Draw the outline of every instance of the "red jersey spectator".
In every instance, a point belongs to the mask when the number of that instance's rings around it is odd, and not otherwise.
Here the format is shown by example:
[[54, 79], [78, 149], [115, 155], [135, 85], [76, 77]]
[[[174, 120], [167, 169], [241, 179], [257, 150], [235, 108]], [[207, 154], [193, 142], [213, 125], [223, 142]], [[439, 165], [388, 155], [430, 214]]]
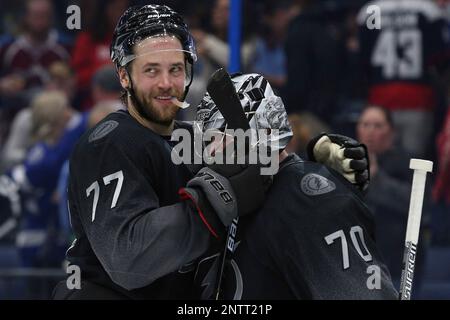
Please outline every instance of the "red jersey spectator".
[[450, 246], [450, 164], [450, 110], [449, 108], [446, 118], [444, 126], [437, 138], [437, 150], [438, 154], [436, 180], [432, 192], [434, 207], [432, 225], [433, 229], [432, 240], [433, 245]]
[[[383, 106], [391, 110], [394, 123], [398, 130], [398, 136], [404, 148], [415, 157], [424, 157], [428, 152], [427, 148], [431, 139], [433, 124], [433, 114], [436, 104], [436, 98], [431, 79], [433, 71], [440, 62], [445, 52], [446, 30], [446, 24], [442, 10], [432, 0], [406, 0], [402, 1], [388, 0], [374, 0], [361, 9], [358, 19], [360, 27], [360, 49], [361, 57], [369, 82], [369, 103]], [[380, 26], [375, 28], [370, 27], [369, 14], [367, 10], [372, 5], [378, 6], [381, 14]]]
[[447, 114], [444, 126], [441, 132], [437, 138], [438, 156], [438, 172], [436, 176], [436, 181], [433, 190], [433, 198], [435, 201], [444, 200], [450, 206], [450, 108]]
[[77, 81], [77, 85], [80, 92], [84, 97], [81, 102], [81, 108], [85, 109], [91, 106], [90, 95], [90, 87], [92, 77], [96, 70], [102, 66], [111, 63], [109, 49], [114, 28], [118, 19], [128, 6], [130, 0], [119, 0], [107, 1], [103, 0], [97, 2], [89, 29], [78, 34], [75, 44], [71, 64], [76, 73]]

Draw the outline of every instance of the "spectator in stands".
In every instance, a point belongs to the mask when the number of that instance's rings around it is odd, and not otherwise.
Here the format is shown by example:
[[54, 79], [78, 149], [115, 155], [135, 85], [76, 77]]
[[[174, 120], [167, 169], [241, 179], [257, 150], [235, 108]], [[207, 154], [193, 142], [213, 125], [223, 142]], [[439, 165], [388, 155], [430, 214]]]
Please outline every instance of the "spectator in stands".
[[0, 90], [0, 94], [9, 96], [19, 94], [24, 95], [23, 90], [30, 90], [42, 87], [49, 79], [49, 68], [55, 61], [68, 61], [69, 57], [68, 44], [60, 36], [56, 30], [52, 29], [53, 13], [53, 6], [51, 0], [27, 0], [25, 3], [24, 26], [23, 33], [9, 42], [3, 45], [0, 49], [0, 63], [1, 67]]
[[76, 81], [74, 72], [69, 65], [69, 63], [63, 62], [55, 62], [50, 66], [49, 71], [50, 79], [46, 86], [46, 90], [56, 90], [63, 91], [71, 102], [75, 100], [74, 99], [76, 88]]
[[[56, 186], [56, 182], [63, 159], [68, 157], [67, 148], [58, 149], [60, 140], [63, 135], [66, 126], [72, 115], [72, 111], [64, 94], [60, 92], [44, 92], [34, 99], [31, 106], [31, 116], [32, 122], [31, 133], [32, 145], [27, 154], [23, 163], [12, 168], [8, 175], [19, 188], [22, 201], [22, 209], [16, 241], [20, 254], [22, 266], [27, 267], [43, 267], [54, 266], [58, 257], [55, 252], [48, 252], [49, 247], [54, 248], [56, 239], [49, 239], [49, 232], [57, 227], [57, 218], [56, 204], [52, 202], [52, 194]], [[60, 252], [60, 261], [63, 256], [64, 252]]]
[[[198, 59], [194, 67], [194, 78], [187, 97], [185, 100], [193, 106], [197, 106], [203, 98], [209, 78], [214, 71], [220, 67], [228, 68], [229, 60], [228, 29], [230, 4], [228, 0], [213, 0], [211, 6], [208, 1], [202, 0], [206, 7], [211, 10], [206, 12], [200, 8], [192, 9], [188, 14], [188, 19], [192, 34], [195, 40]], [[252, 58], [255, 51], [255, 40], [251, 31], [250, 25], [255, 23], [256, 19], [250, 15], [250, 10], [247, 2], [244, 2], [243, 23], [243, 30], [241, 50], [241, 71], [245, 72], [249, 70]], [[195, 117], [195, 107], [181, 110], [176, 117], [181, 120], [193, 120]]]
[[[19, 258], [19, 267], [32, 268], [53, 268], [61, 266], [67, 246], [66, 240], [60, 237], [57, 205], [53, 200], [53, 196], [61, 166], [68, 157], [77, 137], [81, 134], [80, 129], [85, 127], [79, 117], [73, 116], [74, 112], [69, 106], [67, 98], [63, 92], [53, 91], [44, 91], [33, 99], [31, 106], [31, 123], [30, 136], [32, 144], [23, 162], [15, 166], [0, 178], [0, 181], [5, 182], [19, 191], [21, 207], [20, 215], [13, 215], [10, 220], [15, 219], [18, 223], [16, 238], [16, 248]], [[19, 296], [23, 298], [25, 294], [35, 295], [43, 292], [41, 279], [29, 278]], [[16, 280], [16, 285], [24, 284]]]
[[338, 53], [339, 41], [334, 23], [328, 17], [321, 1], [311, 0], [300, 0], [296, 2], [299, 7], [299, 14], [292, 21], [289, 26], [285, 45], [287, 78], [286, 85], [282, 93], [288, 113], [309, 111], [329, 125], [335, 113], [335, 108], [339, 75], [339, 57]]
[[44, 86], [49, 79], [49, 66], [58, 61], [67, 61], [69, 57], [69, 44], [52, 26], [53, 6], [51, 0], [25, 0], [24, 2], [23, 31], [16, 37], [9, 37], [4, 41], [0, 41], [0, 147], [9, 132], [11, 122], [18, 110], [28, 105], [34, 94]]
[[[399, 146], [395, 145], [395, 132], [391, 114], [387, 109], [377, 106], [369, 105], [363, 110], [357, 125], [357, 139], [367, 146], [370, 159], [371, 185], [366, 198], [367, 203], [374, 213], [376, 232], [375, 238], [378, 246], [391, 273], [392, 279], [397, 289], [400, 282], [403, 252], [409, 205], [412, 176], [412, 172], [409, 168], [409, 155]], [[422, 223], [415, 274], [414, 295], [418, 294], [423, 273], [423, 269], [427, 244], [427, 239], [423, 236], [427, 220], [428, 207], [425, 203], [422, 218]]]
[[[358, 21], [360, 28], [360, 54], [364, 69], [369, 81], [368, 102], [374, 104], [382, 105], [391, 110], [400, 142], [407, 151], [415, 157], [423, 157], [428, 155], [432, 140], [433, 122], [433, 113], [436, 108], [436, 96], [433, 84], [433, 75], [445, 56], [447, 27], [443, 12], [433, 0], [407, 0], [403, 1], [389, 0], [377, 0], [370, 2], [362, 8], [358, 17]], [[369, 15], [366, 7], [371, 5], [377, 5], [381, 10], [381, 28], [369, 29], [367, 25]]]
[[[437, 110], [435, 117], [436, 143], [435, 142], [437, 158], [435, 164], [435, 181], [432, 194], [433, 200], [432, 235], [432, 245], [441, 246], [446, 246], [450, 247], [450, 106], [450, 64], [449, 60], [443, 69], [445, 74], [442, 89], [446, 98], [441, 108]], [[439, 5], [445, 16], [447, 21], [447, 29], [450, 35], [450, 0], [434, 0]], [[447, 39], [447, 57], [450, 56], [450, 39]]]
[[24, 160], [27, 151], [30, 146], [31, 113], [30, 108], [24, 108], [15, 115], [10, 128], [9, 133], [5, 141], [0, 158], [0, 173], [4, 172], [13, 166], [20, 163]]
[[65, 243], [58, 243], [57, 232], [58, 227], [57, 204], [52, 200], [61, 167], [68, 157], [76, 141], [86, 128], [87, 116], [79, 114], [69, 107], [68, 100], [63, 92], [55, 91], [45, 91], [33, 99], [31, 107], [31, 119], [30, 138], [31, 146], [27, 152], [23, 162], [13, 167], [1, 177], [17, 187], [20, 193], [22, 208], [20, 216], [15, 218], [19, 219], [19, 228], [16, 239], [16, 243], [19, 249], [23, 267], [41, 267], [58, 266], [64, 256]]
[[[211, 29], [211, 33], [198, 29], [193, 29], [192, 33], [196, 41], [196, 46], [206, 59], [216, 67], [228, 67], [229, 54], [228, 37], [228, 31], [230, 4], [230, 0], [215, 0], [211, 12], [211, 21], [210, 25]], [[247, 21], [250, 19], [245, 19], [244, 23], [241, 52], [242, 71], [247, 71], [254, 53], [255, 47], [255, 40], [249, 26], [256, 21]], [[248, 6], [245, 6], [243, 16], [248, 17], [247, 11], [250, 10]]]
[[129, 0], [101, 0], [95, 2], [95, 9], [87, 31], [81, 31], [78, 35], [75, 44], [71, 63], [76, 73], [78, 93], [80, 97], [81, 110], [85, 110], [92, 107], [92, 101], [90, 87], [93, 75], [97, 69], [107, 64], [111, 65], [109, 50], [113, 31], [119, 18], [129, 5]]
[[291, 19], [291, 1], [266, 1], [263, 8], [262, 25], [259, 34], [255, 40], [255, 52], [250, 65], [250, 71], [262, 74], [272, 85], [272, 86], [278, 93], [281, 87], [285, 86], [286, 78], [286, 61], [284, 49], [284, 43], [288, 25]]
[[[27, 151], [30, 146], [31, 112], [31, 108], [24, 108], [16, 114], [12, 122], [10, 132], [6, 139], [0, 158], [0, 173], [23, 161]], [[75, 88], [75, 81], [73, 73], [67, 63], [59, 61], [52, 64], [49, 68], [49, 80], [46, 86], [46, 90], [59, 90], [64, 92], [71, 102], [73, 97]]]
[[434, 205], [432, 224], [432, 244], [442, 246], [450, 246], [450, 109], [449, 107], [444, 126], [437, 139], [437, 147], [438, 153], [436, 178], [432, 193], [433, 197]]
[[94, 106], [101, 102], [109, 102], [111, 101], [122, 105], [120, 101], [120, 95], [122, 90], [117, 73], [115, 69], [112, 65], [107, 65], [98, 69], [93, 76], [92, 83], [92, 95]]

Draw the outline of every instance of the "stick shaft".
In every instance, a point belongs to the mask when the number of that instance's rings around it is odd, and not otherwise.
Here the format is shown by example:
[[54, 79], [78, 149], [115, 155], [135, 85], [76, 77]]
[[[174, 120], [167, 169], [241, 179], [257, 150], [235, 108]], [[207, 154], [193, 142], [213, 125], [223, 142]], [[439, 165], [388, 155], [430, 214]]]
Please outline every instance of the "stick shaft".
[[408, 217], [407, 231], [406, 233], [405, 244], [409, 241], [417, 244], [419, 235], [420, 224], [421, 220], [426, 178], [426, 172], [421, 170], [415, 170], [414, 174], [413, 179], [410, 202]]
[[221, 262], [218, 271], [215, 290], [215, 300], [220, 300], [222, 292], [221, 293], [223, 275], [225, 270], [226, 264], [232, 259], [235, 248], [236, 248], [235, 239], [237, 233], [237, 229], [239, 218], [235, 218], [229, 228], [225, 244], [225, 247], [219, 258], [221, 258]]
[[426, 178], [426, 171], [422, 170], [415, 170], [413, 178], [411, 193], [410, 203], [406, 233], [401, 280], [400, 287], [400, 300], [410, 300], [411, 296], [412, 287], [417, 249], [422, 211]]

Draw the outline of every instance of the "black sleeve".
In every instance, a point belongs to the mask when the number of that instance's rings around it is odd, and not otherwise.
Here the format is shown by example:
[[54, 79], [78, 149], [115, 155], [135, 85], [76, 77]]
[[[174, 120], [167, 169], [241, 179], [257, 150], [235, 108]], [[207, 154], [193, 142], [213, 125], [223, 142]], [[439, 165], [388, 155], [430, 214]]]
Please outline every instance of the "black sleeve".
[[[268, 249], [282, 276], [296, 298], [319, 299], [397, 299], [397, 293], [392, 284], [389, 273], [380, 256], [373, 239], [372, 220], [367, 208], [356, 194], [351, 191], [350, 187], [334, 177], [323, 167], [318, 171], [303, 175], [296, 172], [286, 175], [282, 186], [278, 186], [278, 196], [282, 201], [270, 201], [261, 219], [266, 219], [267, 233], [275, 236], [264, 237]], [[322, 181], [317, 180], [317, 175], [322, 176]]]
[[[146, 175], [145, 165], [143, 161], [139, 162], [116, 144], [112, 143], [108, 148], [104, 148], [87, 162], [85, 158], [82, 162], [75, 154], [70, 163], [71, 168], [69, 190], [69, 199], [71, 216], [78, 220], [96, 256], [105, 270], [114, 282], [128, 290], [146, 286], [161, 277], [172, 272], [201, 255], [209, 245], [209, 233], [186, 203], [176, 203], [166, 206], [160, 206], [160, 201], [155, 186], [156, 182], [151, 180], [151, 175]], [[165, 179], [161, 172], [154, 172], [154, 176]]]

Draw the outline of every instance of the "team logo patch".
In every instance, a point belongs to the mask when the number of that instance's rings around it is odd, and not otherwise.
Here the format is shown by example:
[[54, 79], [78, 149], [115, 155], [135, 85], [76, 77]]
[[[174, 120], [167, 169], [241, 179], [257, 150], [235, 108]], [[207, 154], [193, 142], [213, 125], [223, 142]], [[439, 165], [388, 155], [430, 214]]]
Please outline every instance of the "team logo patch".
[[303, 177], [301, 181], [301, 189], [306, 195], [313, 196], [324, 194], [332, 191], [336, 189], [335, 183], [322, 176], [317, 174], [311, 173]]
[[101, 124], [90, 134], [88, 139], [89, 143], [100, 139], [104, 137], [112, 131], [118, 126], [118, 122], [117, 122], [113, 120], [109, 120]]

